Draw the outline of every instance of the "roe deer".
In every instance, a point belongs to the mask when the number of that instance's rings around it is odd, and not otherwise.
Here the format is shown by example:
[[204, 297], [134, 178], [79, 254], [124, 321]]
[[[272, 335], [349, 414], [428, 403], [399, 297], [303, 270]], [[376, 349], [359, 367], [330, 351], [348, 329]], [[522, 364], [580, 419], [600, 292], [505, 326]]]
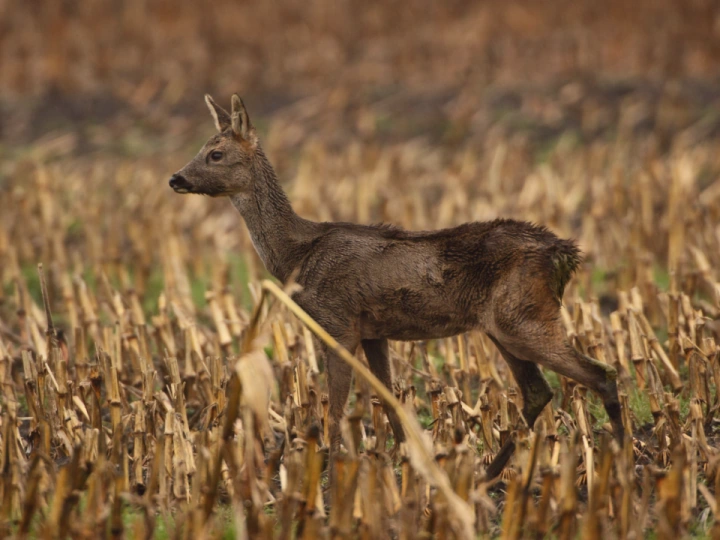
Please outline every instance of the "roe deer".
[[[391, 389], [392, 377], [387, 340], [423, 340], [448, 337], [473, 330], [483, 330], [493, 341], [510, 368], [523, 396], [523, 415], [530, 428], [553, 394], [538, 365], [551, 369], [597, 392], [602, 398], [618, 443], [623, 444], [624, 431], [616, 384], [616, 370], [577, 351], [568, 341], [559, 313], [565, 287], [582, 258], [574, 241], [561, 239], [543, 227], [507, 219], [470, 223], [446, 230], [414, 232], [384, 225], [369, 226], [340, 222], [312, 222], [296, 215], [259, 143], [242, 100], [233, 94], [230, 115], [206, 94], [205, 98], [218, 131], [186, 166], [172, 176], [168, 184], [177, 192], [229, 197], [246, 222], [253, 243], [268, 272], [284, 283], [292, 276], [302, 288], [293, 299], [352, 354], [362, 345], [372, 372]], [[352, 368], [320, 344], [326, 362], [329, 390], [329, 443], [331, 458], [341, 443], [340, 423], [351, 386]], [[488, 469], [489, 477], [498, 475], [515, 449], [510, 437]], [[402, 425], [391, 409], [385, 408], [398, 443], [404, 440]]]

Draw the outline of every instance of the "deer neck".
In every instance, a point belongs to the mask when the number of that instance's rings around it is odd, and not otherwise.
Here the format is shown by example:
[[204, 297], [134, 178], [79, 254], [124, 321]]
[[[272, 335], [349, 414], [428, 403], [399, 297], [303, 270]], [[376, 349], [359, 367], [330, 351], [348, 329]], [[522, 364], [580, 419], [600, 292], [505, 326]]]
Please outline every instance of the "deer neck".
[[279, 183], [272, 167], [262, 150], [258, 147], [253, 173], [254, 184], [253, 189], [246, 193], [237, 194], [231, 197], [231, 201], [242, 216], [247, 226], [253, 244], [266, 269], [279, 280], [285, 282], [302, 259], [311, 244], [313, 235], [313, 223], [299, 217], [294, 211], [285, 193]]

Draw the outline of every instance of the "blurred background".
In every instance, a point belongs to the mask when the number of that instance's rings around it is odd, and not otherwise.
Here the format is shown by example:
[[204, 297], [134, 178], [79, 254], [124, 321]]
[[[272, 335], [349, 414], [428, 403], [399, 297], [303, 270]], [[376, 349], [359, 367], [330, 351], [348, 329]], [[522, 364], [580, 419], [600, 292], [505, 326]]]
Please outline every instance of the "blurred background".
[[[688, 261], [687, 276], [699, 270], [686, 243], [708, 254], [718, 254], [720, 90], [720, 6], [715, 0], [607, 0], [444, 2], [285, 0], [275, 2], [135, 0], [89, 0], [83, 1], [3, 0], [0, 4], [0, 256], [6, 281], [42, 259], [80, 271], [93, 266], [144, 289], [161, 252], [150, 248], [177, 238], [181, 257], [204, 284], [222, 278], [202, 266], [204, 260], [227, 262], [229, 254], [248, 253], [250, 272], [260, 272], [239, 218], [227, 202], [175, 195], [167, 187], [167, 178], [190, 159], [214, 130], [202, 97], [207, 91], [228, 108], [231, 92], [242, 94], [265, 147], [299, 213], [309, 218], [391, 222], [411, 228], [436, 228], [501, 216], [535, 220], [579, 239], [594, 269], [622, 288]], [[139, 266], [132, 278], [121, 275], [119, 263]], [[678, 230], [673, 250], [670, 231]]]

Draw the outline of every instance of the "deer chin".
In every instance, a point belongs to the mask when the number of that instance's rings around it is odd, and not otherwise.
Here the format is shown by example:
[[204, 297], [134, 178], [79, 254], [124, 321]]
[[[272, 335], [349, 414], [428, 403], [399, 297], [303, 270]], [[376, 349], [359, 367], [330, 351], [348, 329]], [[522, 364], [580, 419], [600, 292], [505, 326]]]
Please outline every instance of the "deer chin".
[[183, 185], [181, 186], [173, 187], [174, 193], [183, 194], [189, 194], [202, 195], [210, 197], [215, 198], [223, 197], [232, 195], [232, 193], [224, 190], [201, 187], [197, 187], [190, 185]]
[[210, 197], [215, 198], [228, 197], [234, 194], [232, 192], [224, 191], [205, 191], [203, 192], [197, 192]]
[[186, 193], [208, 196], [208, 197], [215, 198], [228, 197], [232, 195], [233, 193], [229, 191], [219, 189], [199, 188], [190, 188]]

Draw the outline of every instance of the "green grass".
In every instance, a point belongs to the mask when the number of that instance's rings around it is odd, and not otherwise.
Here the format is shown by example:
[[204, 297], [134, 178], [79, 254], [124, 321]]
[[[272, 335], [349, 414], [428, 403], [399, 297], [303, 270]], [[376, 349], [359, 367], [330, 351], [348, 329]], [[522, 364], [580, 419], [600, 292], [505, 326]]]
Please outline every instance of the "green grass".
[[644, 425], [649, 423], [653, 423], [653, 418], [651, 410], [649, 398], [645, 392], [641, 392], [637, 388], [633, 388], [633, 390], [628, 396], [630, 408], [635, 417], [640, 425]]
[[157, 313], [159, 297], [164, 287], [164, 282], [161, 270], [155, 270], [150, 275], [146, 283], [146, 290], [142, 300], [142, 308], [146, 315], [150, 314]]
[[28, 292], [35, 303], [42, 304], [42, 294], [39, 276], [37, 266], [31, 265], [24, 265], [21, 269], [22, 277], [27, 287]]
[[[249, 281], [249, 273], [247, 263], [243, 256], [236, 254], [231, 254], [228, 259], [231, 289], [237, 294], [239, 292], [241, 300], [241, 306], [248, 311], [252, 310], [252, 299], [248, 285]], [[145, 314], [150, 315], [157, 313], [159, 296], [165, 287], [162, 271], [156, 267], [147, 279], [145, 293], [142, 297], [142, 307]], [[37, 265], [27, 264], [21, 267], [21, 276], [33, 301], [38, 304], [42, 305], [42, 295]], [[205, 294], [210, 284], [206, 276], [192, 278], [190, 284], [192, 301], [198, 309], [206, 306]], [[94, 272], [89, 268], [84, 271], [82, 278], [90, 291], [95, 293], [97, 289], [97, 278]], [[6, 283], [3, 289], [4, 296], [11, 296], [14, 291], [14, 283]], [[120, 282], [113, 276], [110, 280], [111, 285], [118, 289], [122, 288]], [[74, 224], [70, 227], [76, 227], [80, 225]], [[48, 271], [45, 267], [46, 277]]]
[[[234, 293], [240, 295], [240, 306], [248, 311], [252, 310], [252, 298], [248, 287], [249, 279], [249, 273], [247, 263], [243, 255], [231, 254], [228, 259], [230, 286]], [[150, 274], [146, 284], [146, 290], [142, 302], [142, 308], [146, 315], [157, 313], [159, 297], [165, 286], [162, 272], [158, 268]], [[199, 309], [206, 307], [205, 295], [210, 285], [208, 278], [204, 276], [197, 276], [189, 282], [193, 304]]]
[[230, 282], [233, 290], [240, 292], [242, 305], [247, 311], [252, 311], [252, 299], [249, 288], [250, 277], [246, 257], [233, 253], [228, 256], [228, 262], [230, 270]]
[[384, 114], [377, 114], [375, 118], [375, 127], [376, 131], [380, 134], [384, 134], [391, 133], [393, 128], [393, 119], [391, 116]]
[[560, 379], [558, 374], [552, 371], [548, 370], [544, 370], [543, 373], [549, 384], [552, 390], [556, 393], [561, 390], [561, 386]]
[[581, 141], [581, 137], [575, 130], [566, 130], [558, 136], [552, 136], [544, 138], [537, 143], [534, 153], [534, 162], [537, 164], [547, 163], [558, 150], [567, 151], [576, 147]]
[[205, 295], [208, 290], [209, 284], [208, 280], [204, 278], [198, 278], [190, 282], [191, 293], [191, 297], [194, 305], [198, 308], [202, 308], [206, 306], [206, 300]]
[[669, 290], [670, 282], [670, 276], [667, 269], [656, 266], [653, 269], [653, 275], [654, 281], [660, 290], [665, 291]]
[[[222, 531], [221, 538], [229, 540], [236, 538], [235, 512], [232, 506], [225, 504], [217, 504], [214, 509], [214, 514], [212, 518], [214, 520], [213, 527], [214, 531]], [[176, 522], [173, 514], [155, 514], [153, 538], [157, 540], [164, 540], [178, 536], [176, 530], [178, 526], [182, 529], [185, 524]], [[123, 507], [122, 518], [125, 537], [132, 538], [135, 530], [136, 523], [144, 521], [145, 517], [143, 511], [132, 505], [126, 503]], [[38, 533], [37, 527], [41, 522], [41, 513], [39, 512], [34, 516], [29, 535], [33, 539]], [[72, 511], [82, 516], [86, 506], [86, 491], [81, 496], [76, 508]], [[107, 519], [107, 528], [108, 534], [110, 527], [110, 515]]]
[[[171, 538], [175, 525], [174, 520], [170, 514], [169, 519], [159, 514], [155, 519], [153, 539], [162, 540]], [[144, 517], [141, 513], [137, 512], [132, 509], [127, 509], [123, 514], [123, 522], [126, 535], [134, 531], [135, 523], [139, 521], [143, 521]]]
[[[229, 540], [236, 538], [236, 531], [234, 519], [234, 510], [230, 505], [216, 505], [214, 519], [214, 529], [222, 531], [221, 538]], [[183, 524], [177, 524], [172, 514], [166, 516], [160, 515], [156, 515], [153, 538], [157, 540], [164, 540], [178, 536], [175, 530], [178, 526], [183, 527]], [[123, 514], [123, 521], [126, 535], [131, 536], [136, 522], [144, 520], [144, 517], [142, 513], [128, 507]]]
[[[653, 422], [649, 399], [646, 393], [640, 391], [635, 387], [633, 387], [628, 397], [631, 411], [641, 426]], [[588, 411], [596, 420], [599, 425], [607, 423], [609, 419], [602, 403], [601, 399], [592, 392], [588, 392], [587, 397]], [[556, 373], [548, 370], [544, 370], [544, 374], [555, 394], [556, 405], [562, 400], [560, 378]], [[685, 415], [689, 409], [689, 402], [683, 406], [683, 401], [681, 398], [681, 414]]]
[[430, 429], [432, 425], [433, 421], [432, 414], [430, 410], [426, 408], [423, 408], [417, 411], [417, 417], [419, 422], [423, 429]]

